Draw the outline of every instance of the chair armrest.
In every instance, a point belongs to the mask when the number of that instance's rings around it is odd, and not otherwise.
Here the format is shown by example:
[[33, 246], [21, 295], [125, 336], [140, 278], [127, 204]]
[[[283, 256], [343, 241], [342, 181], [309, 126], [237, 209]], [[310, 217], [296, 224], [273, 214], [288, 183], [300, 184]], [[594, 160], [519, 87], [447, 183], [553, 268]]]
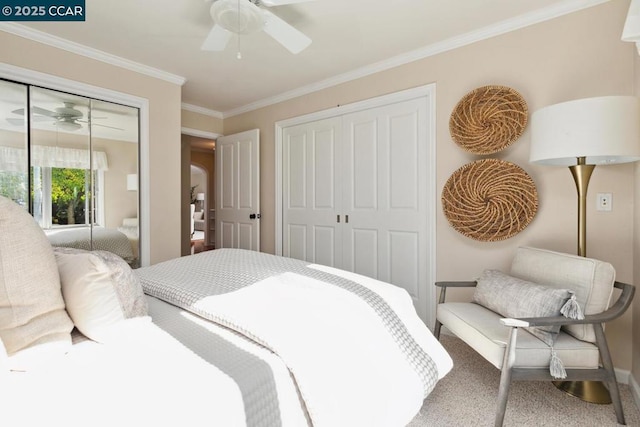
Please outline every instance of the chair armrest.
[[435, 282], [435, 286], [444, 288], [449, 287], [474, 287], [477, 285], [477, 281], [441, 281], [439, 282]]
[[635, 287], [631, 285], [615, 281], [614, 286], [622, 291], [617, 301], [608, 309], [598, 314], [586, 315], [584, 319], [570, 319], [563, 316], [528, 318], [523, 318], [511, 319], [512, 318], [499, 319], [503, 325], [511, 327], [521, 327], [567, 325], [603, 323], [613, 320], [622, 315], [628, 308], [632, 302], [635, 291]]
[[435, 282], [435, 286], [440, 287], [441, 291], [439, 301], [440, 304], [445, 302], [446, 294], [446, 289], [449, 287], [474, 287], [477, 285], [477, 281], [442, 281], [438, 282]]

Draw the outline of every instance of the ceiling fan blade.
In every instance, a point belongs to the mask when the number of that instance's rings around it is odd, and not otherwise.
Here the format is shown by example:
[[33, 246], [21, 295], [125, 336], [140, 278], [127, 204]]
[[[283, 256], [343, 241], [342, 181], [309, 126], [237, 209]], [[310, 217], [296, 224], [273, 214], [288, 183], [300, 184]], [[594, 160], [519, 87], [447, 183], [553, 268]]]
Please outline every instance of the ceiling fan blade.
[[105, 128], [113, 129], [116, 130], [123, 131], [124, 129], [116, 127], [106, 125], [102, 124], [95, 123], [91, 123], [91, 126], [97, 126]]
[[231, 33], [225, 29], [220, 26], [216, 24], [213, 27], [206, 38], [201, 47], [201, 50], [212, 51], [220, 51], [224, 50], [229, 41], [231, 37]]
[[[51, 116], [47, 115], [46, 116], [40, 115], [38, 112], [38, 115], [33, 116], [32, 119], [33, 122], [50, 121]], [[25, 109], [22, 108], [14, 110], [13, 109], [12, 113], [24, 116], [24, 110]], [[24, 121], [24, 119], [14, 119], [17, 120]], [[42, 111], [47, 111], [48, 113], [48, 110], [44, 110]]]
[[[35, 106], [32, 106], [32, 111], [36, 114], [43, 116], [52, 117], [57, 117], [57, 115], [55, 112], [51, 111]], [[13, 110], [12, 113], [20, 115], [24, 115], [25, 108], [21, 108], [19, 109]]]
[[274, 14], [267, 10], [263, 10], [263, 14], [265, 19], [265, 25], [263, 30], [290, 51], [291, 53], [296, 54], [303, 50], [311, 44], [312, 40], [304, 34]]
[[33, 113], [36, 114], [44, 116], [53, 117], [55, 118], [59, 116], [56, 112], [50, 111], [36, 106], [32, 106], [31, 108]]
[[286, 5], [306, 2], [313, 1], [315, 0], [261, 0], [261, 4], [262, 4], [268, 7]]

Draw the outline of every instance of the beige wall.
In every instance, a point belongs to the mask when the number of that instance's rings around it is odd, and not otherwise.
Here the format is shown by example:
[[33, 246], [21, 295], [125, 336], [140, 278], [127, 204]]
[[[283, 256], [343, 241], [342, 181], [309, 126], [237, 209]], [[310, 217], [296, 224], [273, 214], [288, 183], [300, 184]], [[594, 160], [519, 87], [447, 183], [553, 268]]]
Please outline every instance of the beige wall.
[[[615, 1], [428, 58], [302, 97], [224, 120], [224, 131], [226, 135], [257, 127], [261, 133], [261, 249], [273, 253], [275, 249], [275, 196], [274, 125], [276, 121], [430, 83], [436, 82], [437, 166], [437, 188], [439, 193], [448, 178], [456, 169], [478, 157], [465, 153], [453, 143], [448, 131], [448, 122], [451, 112], [460, 98], [476, 87], [491, 84], [505, 85], [516, 89], [524, 96], [531, 112], [550, 104], [583, 97], [633, 94], [634, 47], [619, 40], [628, 6], [627, 1]], [[513, 238], [498, 243], [480, 243], [465, 237], [450, 228], [437, 199], [437, 279], [442, 280], [465, 280], [475, 277], [485, 268], [507, 268], [517, 246], [529, 245], [570, 252], [576, 252], [577, 204], [575, 187], [568, 169], [532, 165], [528, 163], [529, 128], [516, 143], [495, 156], [521, 165], [535, 180], [539, 193], [539, 212], [529, 227]], [[630, 229], [633, 223], [633, 164], [613, 167], [598, 167], [593, 175], [589, 192], [588, 215], [588, 255], [612, 262], [621, 281], [631, 281], [633, 272], [633, 244]], [[631, 312], [622, 319], [610, 325], [607, 330], [616, 367], [631, 369]], [[613, 212], [604, 213], [594, 211], [596, 192], [613, 192]], [[453, 294], [453, 298], [468, 299], [470, 294]]]
[[181, 86], [137, 73], [19, 37], [0, 31], [0, 62], [127, 94], [149, 99], [149, 169], [143, 179], [148, 179], [150, 187], [149, 199], [150, 237], [150, 262], [155, 263], [172, 258], [180, 255], [180, 155]]
[[222, 134], [223, 128], [223, 121], [222, 119], [199, 113], [182, 109], [181, 112], [181, 126], [184, 128], [193, 129], [218, 134]]

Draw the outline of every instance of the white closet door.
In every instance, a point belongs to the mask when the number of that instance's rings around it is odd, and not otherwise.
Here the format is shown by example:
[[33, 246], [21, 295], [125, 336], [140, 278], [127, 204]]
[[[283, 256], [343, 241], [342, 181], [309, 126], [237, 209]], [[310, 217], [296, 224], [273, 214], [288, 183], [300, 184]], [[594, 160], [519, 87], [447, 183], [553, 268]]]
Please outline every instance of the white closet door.
[[216, 245], [220, 248], [237, 248], [260, 251], [260, 224], [259, 215], [260, 211], [259, 148], [259, 130], [256, 129], [218, 138], [216, 142], [215, 168], [216, 180]]
[[415, 99], [350, 114], [343, 117], [343, 171], [342, 184], [343, 196], [342, 211], [350, 219], [343, 227], [343, 268], [361, 274], [401, 286], [409, 292], [421, 317], [425, 318], [428, 298], [426, 291], [428, 278], [426, 265], [428, 237], [427, 207], [428, 183], [427, 104], [424, 99]]
[[342, 262], [341, 223], [337, 223], [337, 215], [340, 211], [341, 189], [339, 184], [341, 171], [338, 152], [341, 148], [341, 118], [330, 118], [283, 129], [283, 143], [282, 147], [283, 159], [282, 175], [283, 189], [283, 240], [282, 247], [284, 256], [341, 268]]

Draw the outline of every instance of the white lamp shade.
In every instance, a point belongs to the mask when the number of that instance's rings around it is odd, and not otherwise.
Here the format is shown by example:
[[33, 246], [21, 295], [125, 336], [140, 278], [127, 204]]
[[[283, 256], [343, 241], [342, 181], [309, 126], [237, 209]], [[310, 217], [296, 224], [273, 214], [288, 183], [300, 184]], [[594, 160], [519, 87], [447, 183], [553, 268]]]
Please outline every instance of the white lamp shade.
[[545, 107], [533, 113], [531, 123], [530, 162], [540, 164], [562, 166], [576, 165], [576, 157], [586, 157], [586, 163], [595, 165], [630, 162], [640, 160], [640, 104], [638, 98], [631, 96], [608, 96], [570, 101]]
[[130, 191], [137, 191], [138, 189], [138, 178], [137, 174], [128, 174], [127, 177], [127, 190]]
[[205, 200], [205, 194], [203, 193], [197, 193], [196, 198], [196, 200], [202, 201]]

